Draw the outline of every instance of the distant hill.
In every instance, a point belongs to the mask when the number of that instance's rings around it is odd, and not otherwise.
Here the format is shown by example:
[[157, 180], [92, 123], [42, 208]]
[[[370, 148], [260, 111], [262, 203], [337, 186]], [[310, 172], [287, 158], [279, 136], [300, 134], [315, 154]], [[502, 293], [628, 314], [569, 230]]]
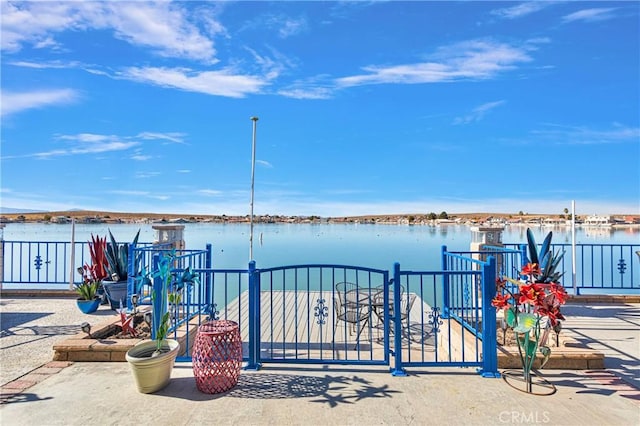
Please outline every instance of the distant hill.
[[0, 206], [0, 214], [12, 214], [33, 213], [42, 213], [45, 212], [41, 210], [27, 209], [19, 208], [15, 208]]

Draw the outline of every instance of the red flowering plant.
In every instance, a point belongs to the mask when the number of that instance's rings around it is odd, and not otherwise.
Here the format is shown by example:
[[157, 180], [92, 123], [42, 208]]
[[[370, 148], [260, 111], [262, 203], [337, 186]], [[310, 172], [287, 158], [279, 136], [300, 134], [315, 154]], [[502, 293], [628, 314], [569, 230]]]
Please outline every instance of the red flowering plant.
[[530, 258], [520, 271], [521, 281], [508, 277], [496, 279], [497, 293], [491, 304], [498, 309], [502, 309], [507, 326], [514, 330], [523, 367], [525, 380], [530, 383], [532, 369], [536, 354], [539, 350], [543, 356], [540, 368], [548, 361], [551, 351], [547, 343], [549, 333], [552, 328], [558, 333], [561, 327], [560, 321], [565, 319], [560, 310], [560, 306], [566, 304], [567, 294], [564, 288], [558, 281], [561, 275], [555, 271], [564, 253], [553, 254], [551, 248], [551, 231], [546, 237], [539, 253], [532, 233], [528, 228], [527, 233], [529, 253]]

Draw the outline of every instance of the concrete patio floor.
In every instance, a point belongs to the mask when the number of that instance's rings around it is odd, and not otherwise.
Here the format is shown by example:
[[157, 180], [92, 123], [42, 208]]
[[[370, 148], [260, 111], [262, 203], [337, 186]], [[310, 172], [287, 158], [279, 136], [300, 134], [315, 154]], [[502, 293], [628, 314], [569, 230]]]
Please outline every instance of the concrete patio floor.
[[557, 392], [551, 396], [534, 396], [512, 389], [501, 379], [489, 379], [478, 376], [473, 369], [449, 368], [410, 369], [408, 377], [392, 377], [387, 368], [317, 365], [296, 367], [291, 365], [269, 364], [257, 372], [243, 371], [238, 386], [222, 395], [202, 394], [195, 386], [191, 363], [178, 363], [174, 369], [171, 382], [164, 390], [152, 395], [141, 394], [137, 392], [127, 363], [50, 363], [53, 343], [78, 331], [81, 321], [100, 322], [112, 313], [103, 306], [94, 316], [79, 313], [72, 299], [17, 299], [4, 298], [2, 302], [1, 323], [2, 404], [0, 408], [0, 424], [7, 425], [158, 424], [163, 425], [236, 424], [302, 424], [307, 425], [324, 424], [466, 424], [640, 425], [640, 304], [617, 304], [567, 305], [564, 310], [568, 319], [565, 331], [588, 346], [604, 351], [606, 371], [544, 370], [545, 378], [556, 386]]

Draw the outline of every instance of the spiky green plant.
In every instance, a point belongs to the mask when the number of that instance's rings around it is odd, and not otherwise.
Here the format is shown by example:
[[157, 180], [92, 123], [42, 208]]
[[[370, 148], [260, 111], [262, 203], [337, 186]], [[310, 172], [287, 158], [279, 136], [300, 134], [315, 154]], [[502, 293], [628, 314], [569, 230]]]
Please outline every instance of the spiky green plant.
[[[106, 266], [108, 277], [115, 281], [122, 281], [127, 280], [128, 276], [129, 250], [129, 243], [124, 243], [118, 244], [110, 230], [109, 229], [110, 242], [106, 244], [105, 256], [107, 261]], [[135, 246], [139, 237], [140, 231], [139, 229], [132, 243], [131, 244]]]
[[161, 253], [158, 264], [158, 269], [151, 271], [144, 270], [142, 273], [136, 276], [137, 283], [148, 282], [152, 282], [154, 278], [158, 278], [163, 282], [159, 292], [152, 291], [152, 302], [154, 306], [160, 305], [159, 311], [164, 313], [158, 322], [154, 320], [153, 325], [156, 331], [155, 336], [156, 346], [156, 350], [152, 356], [156, 356], [161, 353], [164, 341], [167, 337], [170, 325], [170, 313], [166, 304], [170, 301], [174, 303], [180, 303], [181, 296], [181, 292], [185, 285], [191, 286], [199, 281], [199, 275], [191, 270], [191, 267], [187, 267], [180, 275], [172, 269], [176, 258], [175, 250]]
[[547, 234], [539, 251], [532, 231], [529, 227], [527, 230], [527, 235], [529, 258], [530, 256], [529, 263], [536, 264], [540, 267], [540, 274], [536, 276], [536, 283], [545, 283], [558, 282], [563, 274], [556, 271], [556, 270], [564, 255], [564, 252], [554, 254], [551, 249], [552, 231]]
[[90, 301], [95, 299], [97, 291], [102, 281], [96, 281], [84, 282], [76, 286], [75, 290], [76, 292], [82, 300], [86, 300]]
[[101, 284], [101, 280], [97, 276], [96, 269], [95, 265], [88, 266], [90, 265], [85, 264], [82, 268], [78, 268], [78, 272], [82, 275], [83, 279], [82, 283], [76, 285], [74, 289], [79, 296], [83, 300], [91, 300], [95, 299], [98, 290]]

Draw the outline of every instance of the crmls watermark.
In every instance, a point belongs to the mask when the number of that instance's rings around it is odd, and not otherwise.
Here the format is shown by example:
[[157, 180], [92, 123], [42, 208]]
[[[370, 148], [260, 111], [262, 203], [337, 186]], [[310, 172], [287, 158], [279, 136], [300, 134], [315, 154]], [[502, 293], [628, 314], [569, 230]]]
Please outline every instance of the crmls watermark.
[[499, 420], [501, 423], [522, 424], [545, 424], [550, 422], [549, 412], [545, 411], [531, 411], [527, 412], [523, 411], [514, 411], [504, 411], [500, 412], [499, 416]]

